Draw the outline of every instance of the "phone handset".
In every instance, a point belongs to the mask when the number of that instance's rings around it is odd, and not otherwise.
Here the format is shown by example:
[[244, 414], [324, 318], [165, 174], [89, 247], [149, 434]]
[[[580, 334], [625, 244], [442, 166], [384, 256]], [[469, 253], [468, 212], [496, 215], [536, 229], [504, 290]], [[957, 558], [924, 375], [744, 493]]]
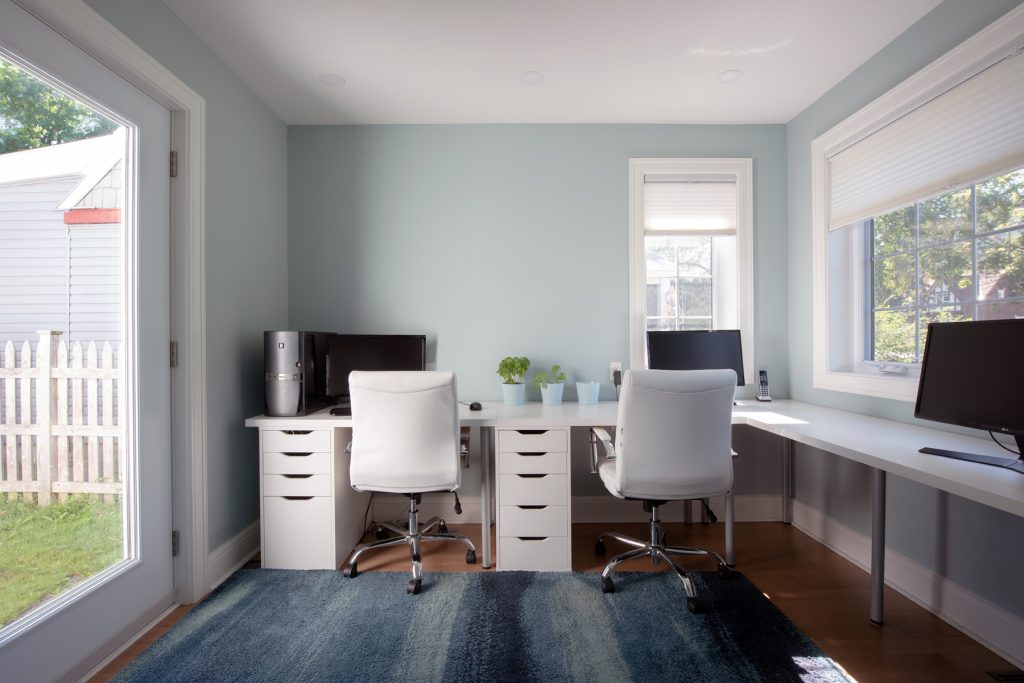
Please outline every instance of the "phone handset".
[[772, 400], [770, 394], [766, 370], [759, 370], [759, 378], [758, 389], [755, 398], [759, 401], [768, 402]]

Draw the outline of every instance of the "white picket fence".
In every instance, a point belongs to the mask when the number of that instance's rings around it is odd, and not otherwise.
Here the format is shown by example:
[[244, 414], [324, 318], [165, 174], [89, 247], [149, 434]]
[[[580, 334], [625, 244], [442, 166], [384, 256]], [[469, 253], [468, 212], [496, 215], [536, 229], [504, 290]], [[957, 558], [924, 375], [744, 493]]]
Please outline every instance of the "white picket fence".
[[120, 348], [114, 349], [108, 341], [98, 348], [95, 342], [67, 344], [59, 339], [60, 332], [39, 332], [34, 365], [31, 344], [24, 341], [18, 353], [10, 340], [4, 345], [0, 373], [0, 493], [34, 499], [41, 506], [49, 505], [53, 499], [64, 500], [71, 494], [96, 494], [111, 502], [122, 492], [124, 469], [118, 406], [123, 406], [122, 385], [114, 359], [121, 359]]

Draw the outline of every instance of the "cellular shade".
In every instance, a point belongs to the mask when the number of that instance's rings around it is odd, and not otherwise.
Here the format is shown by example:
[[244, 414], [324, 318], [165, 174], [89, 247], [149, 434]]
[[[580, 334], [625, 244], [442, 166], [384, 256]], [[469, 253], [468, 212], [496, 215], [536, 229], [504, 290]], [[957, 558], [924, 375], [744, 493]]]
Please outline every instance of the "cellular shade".
[[735, 234], [737, 193], [735, 181], [721, 181], [693, 180], [682, 177], [658, 175], [653, 177], [645, 176], [644, 189], [644, 229], [647, 234]]
[[1005, 58], [926, 102], [868, 136], [829, 156], [829, 229], [836, 229], [913, 203], [942, 192], [1011, 170], [1024, 164], [1024, 59], [1024, 54]]

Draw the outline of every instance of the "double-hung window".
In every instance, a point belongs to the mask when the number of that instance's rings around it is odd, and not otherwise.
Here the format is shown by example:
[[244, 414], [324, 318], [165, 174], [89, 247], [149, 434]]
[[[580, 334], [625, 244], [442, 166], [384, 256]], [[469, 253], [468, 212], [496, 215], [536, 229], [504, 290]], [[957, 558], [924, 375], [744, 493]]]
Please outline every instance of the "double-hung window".
[[630, 164], [630, 339], [631, 368], [646, 367], [646, 331], [651, 330], [686, 330], [741, 329], [745, 367], [748, 377], [753, 368], [751, 201], [751, 159], [631, 159]]
[[812, 142], [814, 309], [814, 387], [913, 401], [929, 322], [1024, 317], [1024, 116], [1024, 12], [1012, 12]]

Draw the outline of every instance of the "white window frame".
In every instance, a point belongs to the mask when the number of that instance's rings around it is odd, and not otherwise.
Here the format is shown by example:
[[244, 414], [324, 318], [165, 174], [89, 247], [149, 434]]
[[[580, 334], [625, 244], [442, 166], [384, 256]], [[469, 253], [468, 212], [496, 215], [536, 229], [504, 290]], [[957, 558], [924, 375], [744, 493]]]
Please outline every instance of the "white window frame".
[[646, 266], [644, 242], [644, 175], [687, 175], [732, 176], [736, 183], [736, 282], [737, 312], [743, 347], [744, 384], [753, 384], [755, 371], [754, 303], [753, 290], [753, 207], [752, 158], [634, 158], [629, 160], [629, 308], [630, 368], [646, 368]]
[[[829, 369], [829, 337], [828, 246], [829, 186], [828, 159], [837, 152], [864, 138], [963, 81], [1004, 56], [1009, 49], [1024, 36], [1024, 5], [1012, 11], [814, 140], [811, 145], [812, 205], [813, 327], [813, 361], [812, 380], [814, 388], [906, 401], [916, 400], [918, 378], [913, 373], [905, 375], [886, 375], [868, 363], [856, 363], [856, 370], [840, 372]], [[862, 348], [860, 338], [843, 341]], [[863, 328], [851, 332], [863, 336]]]

